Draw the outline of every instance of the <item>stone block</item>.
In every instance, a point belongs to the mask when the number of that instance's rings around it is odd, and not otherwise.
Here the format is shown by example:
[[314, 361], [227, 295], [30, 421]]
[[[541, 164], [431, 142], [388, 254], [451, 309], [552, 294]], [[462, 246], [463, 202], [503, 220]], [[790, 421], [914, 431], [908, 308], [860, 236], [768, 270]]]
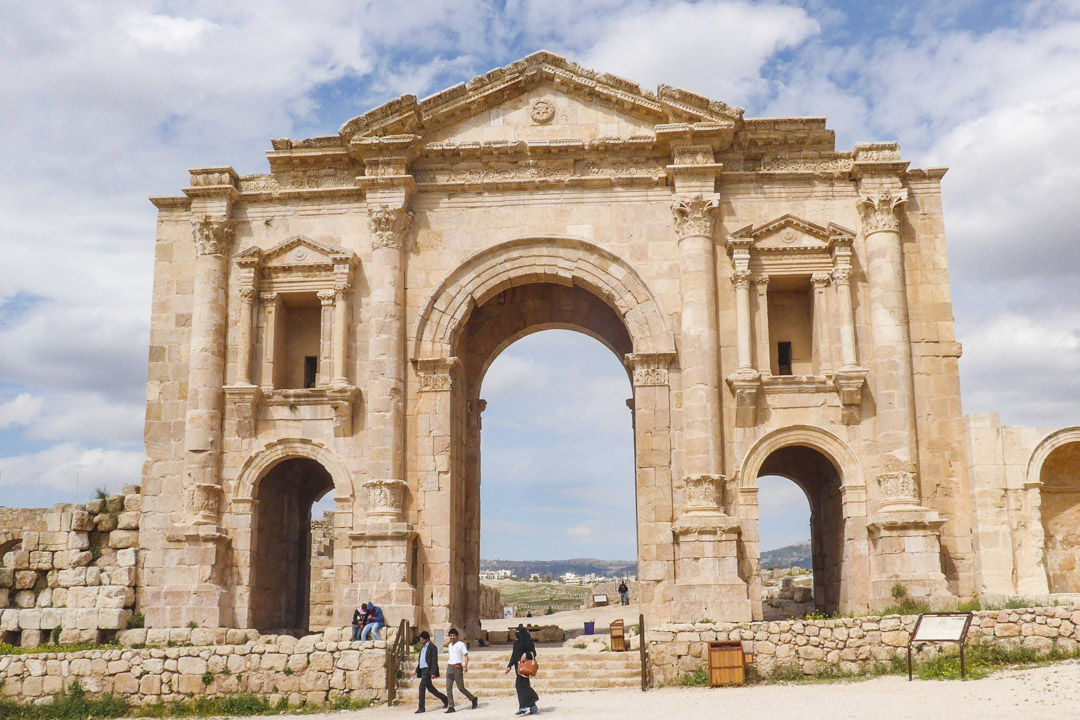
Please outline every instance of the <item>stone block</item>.
[[96, 528], [102, 532], [110, 532], [116, 529], [118, 521], [115, 514], [106, 512], [102, 512], [94, 516], [93, 520]]
[[19, 570], [15, 572], [14, 584], [13, 587], [18, 590], [32, 589], [35, 585], [39, 574], [33, 570]]
[[116, 549], [132, 548], [138, 545], [139, 535], [137, 531], [133, 530], [122, 530], [118, 529], [113, 531], [109, 534], [109, 547]]
[[72, 512], [71, 529], [77, 531], [88, 532], [94, 529], [94, 524], [92, 516], [85, 510], [79, 509]]
[[138, 530], [140, 513], [131, 511], [126, 511], [119, 514], [117, 528], [119, 530]]

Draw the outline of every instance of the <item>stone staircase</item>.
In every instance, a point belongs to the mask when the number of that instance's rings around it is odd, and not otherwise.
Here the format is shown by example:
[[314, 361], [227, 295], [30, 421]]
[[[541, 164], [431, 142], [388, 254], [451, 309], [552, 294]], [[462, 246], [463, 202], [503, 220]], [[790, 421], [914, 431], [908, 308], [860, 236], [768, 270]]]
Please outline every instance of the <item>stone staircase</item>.
[[[538, 675], [532, 679], [532, 686], [542, 698], [547, 693], [585, 691], [618, 688], [640, 688], [640, 657], [637, 651], [616, 653], [590, 651], [564, 647], [560, 645], [548, 646], [541, 645], [536, 649], [540, 667]], [[510, 654], [510, 646], [499, 646], [494, 648], [478, 648], [469, 652], [470, 661], [469, 670], [465, 677], [465, 686], [480, 698], [514, 696], [514, 676], [504, 674]], [[412, 664], [402, 669], [408, 677], [399, 681], [398, 702], [415, 702], [418, 682], [412, 675], [416, 662], [416, 655], [409, 655], [407, 661]], [[440, 658], [440, 669], [444, 675], [434, 682], [437, 689], [445, 691], [445, 653]], [[463, 702], [456, 694], [455, 699], [458, 705]]]

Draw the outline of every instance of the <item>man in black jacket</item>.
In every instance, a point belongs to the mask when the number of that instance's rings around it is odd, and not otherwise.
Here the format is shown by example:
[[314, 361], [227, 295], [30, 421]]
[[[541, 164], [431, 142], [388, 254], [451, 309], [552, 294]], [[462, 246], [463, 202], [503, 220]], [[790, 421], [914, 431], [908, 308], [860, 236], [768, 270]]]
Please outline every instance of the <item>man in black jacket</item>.
[[438, 663], [438, 650], [430, 640], [430, 634], [426, 631], [421, 631], [420, 636], [421, 646], [418, 663], [415, 673], [416, 677], [420, 678], [419, 691], [419, 703], [416, 713], [425, 713], [425, 691], [430, 692], [443, 703], [443, 708], [447, 707], [447, 697], [436, 689], [432, 683], [432, 678], [436, 678], [440, 675]]

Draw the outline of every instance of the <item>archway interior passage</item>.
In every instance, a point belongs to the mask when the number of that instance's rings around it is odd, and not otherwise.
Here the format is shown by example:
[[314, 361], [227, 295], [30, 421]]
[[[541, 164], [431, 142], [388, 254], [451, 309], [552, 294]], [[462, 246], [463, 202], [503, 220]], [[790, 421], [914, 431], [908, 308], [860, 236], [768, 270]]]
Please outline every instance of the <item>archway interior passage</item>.
[[758, 477], [759, 544], [761, 551], [760, 571], [762, 584], [763, 619], [770, 620], [802, 616], [814, 608], [809, 497], [799, 485], [781, 476], [768, 475]]
[[267, 472], [259, 482], [255, 493], [256, 509], [253, 528], [253, 545], [251, 593], [251, 610], [252, 626], [260, 631], [277, 630], [302, 633], [309, 630], [311, 614], [312, 560], [312, 509], [314, 504], [333, 489], [332, 477], [318, 462], [304, 458], [293, 458], [282, 461]]
[[1047, 457], [1043, 464], [1040, 474], [1042, 485], [1041, 507], [1045, 541], [1046, 567], [1050, 593], [1080, 593], [1080, 442], [1072, 442], [1057, 447]]
[[[484, 549], [492, 559], [564, 559], [593, 556], [605, 559], [636, 560], [635, 468], [632, 418], [626, 403], [633, 390], [622, 359], [634, 349], [622, 319], [607, 303], [581, 287], [538, 282], [508, 289], [473, 310], [458, 343], [457, 357], [461, 360], [466, 420], [462, 429], [466, 485], [460, 515], [462, 562], [468, 579], [461, 591], [467, 598], [465, 616], [479, 611], [481, 502], [483, 498]], [[481, 459], [480, 410], [486, 407], [483, 416], [483, 463]]]
[[[759, 470], [758, 479], [772, 476], [788, 479], [800, 488], [809, 504], [810, 513], [809, 522], [810, 549], [813, 574], [813, 601], [815, 610], [828, 614], [837, 613], [840, 604], [844, 537], [841, 497], [841, 478], [838, 469], [825, 455], [813, 448], [795, 445], [782, 448], [769, 455]], [[760, 513], [764, 511], [759, 506], [759, 529], [763, 524]]]

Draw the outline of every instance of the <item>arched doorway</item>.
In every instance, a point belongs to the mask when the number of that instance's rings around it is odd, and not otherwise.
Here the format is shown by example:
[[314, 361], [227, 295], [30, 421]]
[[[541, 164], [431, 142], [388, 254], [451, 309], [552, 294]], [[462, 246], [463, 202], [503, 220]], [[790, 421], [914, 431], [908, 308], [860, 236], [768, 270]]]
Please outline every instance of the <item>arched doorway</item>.
[[1045, 552], [1047, 579], [1050, 593], [1080, 593], [1080, 441], [1062, 443], [1047, 455], [1040, 470], [1042, 523], [1045, 536]]
[[803, 487], [785, 477], [763, 474], [758, 477], [759, 538], [761, 551], [762, 620], [777, 620], [804, 616], [817, 608], [814, 603], [810, 499]]
[[810, 535], [812, 564], [814, 577], [813, 594], [815, 609], [828, 615], [840, 610], [842, 569], [844, 550], [844, 522], [841, 495], [841, 479], [839, 470], [827, 456], [812, 447], [793, 445], [774, 450], [763, 462], [757, 476], [779, 476], [789, 479], [802, 489], [810, 504]]
[[[557, 329], [574, 330], [596, 338], [620, 359], [632, 352], [632, 342], [619, 316], [599, 298], [582, 288], [551, 283], [536, 283], [507, 289], [474, 310], [458, 340], [457, 355], [461, 362], [462, 398], [466, 408], [465, 421], [459, 429], [465, 448], [464, 486], [462, 490], [460, 561], [466, 569], [457, 593], [464, 599], [457, 622], [470, 628], [477, 624], [480, 599], [479, 566], [480, 557], [481, 413], [486, 404], [481, 397], [482, 384], [490, 366], [505, 349], [521, 338], [543, 330]], [[634, 482], [631, 468], [625, 491], [633, 498]], [[628, 395], [633, 391], [628, 379], [626, 391]], [[521, 531], [530, 532], [526, 525]]]
[[312, 506], [335, 487], [330, 474], [320, 463], [308, 458], [292, 457], [277, 463], [262, 476], [255, 487], [252, 527], [251, 602], [250, 626], [263, 632], [273, 630], [297, 633], [307, 632], [309, 628], [312, 575], [311, 565], [312, 547]]

